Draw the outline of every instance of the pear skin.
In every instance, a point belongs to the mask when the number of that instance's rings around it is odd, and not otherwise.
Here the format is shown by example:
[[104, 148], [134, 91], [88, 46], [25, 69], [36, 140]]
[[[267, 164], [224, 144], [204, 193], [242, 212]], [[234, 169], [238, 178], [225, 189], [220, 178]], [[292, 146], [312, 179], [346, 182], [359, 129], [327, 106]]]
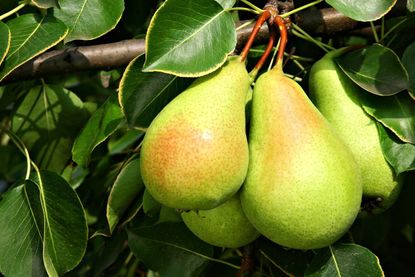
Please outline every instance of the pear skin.
[[312, 249], [325, 247], [335, 242], [350, 228], [359, 211], [362, 193], [360, 176], [352, 154], [322, 115], [318, 111], [308, 98], [301, 87], [294, 81], [284, 76], [281, 67], [277, 67], [261, 75], [254, 86], [250, 132], [249, 137], [250, 163], [246, 180], [241, 193], [241, 201], [244, 212], [256, 229], [267, 238], [283, 246], [296, 249]]
[[149, 192], [158, 201], [168, 207], [186, 210], [198, 210], [211, 209], [226, 201], [239, 190], [245, 178], [249, 160], [249, 153], [245, 129], [245, 104], [250, 84], [250, 78], [244, 64], [239, 57], [231, 57], [220, 69], [206, 76], [199, 78], [187, 89], [166, 106], [153, 121], [146, 132], [141, 150], [141, 171], [144, 183]]
[[239, 194], [236, 194], [224, 203], [213, 209], [207, 210], [183, 212], [181, 215], [184, 222], [191, 231], [202, 240], [214, 246], [230, 248], [238, 248], [248, 244], [259, 237], [259, 233], [248, 220], [242, 210]]
[[363, 192], [363, 197], [369, 199], [370, 204], [364, 209], [369, 209], [369, 212], [376, 213], [384, 211], [394, 203], [399, 193], [402, 182], [402, 177], [397, 177], [394, 173], [392, 169], [384, 158], [380, 144], [375, 120], [365, 113], [360, 104], [358, 95], [366, 93], [344, 74], [333, 59], [341, 54], [344, 50], [340, 49], [329, 53], [313, 65], [310, 74], [309, 83], [310, 97], [317, 107], [341, 136], [353, 153], [360, 170], [362, 178]]

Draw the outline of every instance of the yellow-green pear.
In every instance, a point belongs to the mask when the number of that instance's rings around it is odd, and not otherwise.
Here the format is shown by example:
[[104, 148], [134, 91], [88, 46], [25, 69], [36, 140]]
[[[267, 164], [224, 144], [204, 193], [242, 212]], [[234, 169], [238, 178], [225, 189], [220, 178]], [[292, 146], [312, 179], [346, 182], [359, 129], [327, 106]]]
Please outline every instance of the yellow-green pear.
[[259, 232], [276, 243], [286, 247], [298, 249], [313, 249], [327, 246], [335, 242], [350, 228], [359, 211], [362, 194], [361, 180], [352, 154], [334, 130], [307, 97], [300, 85], [283, 75], [281, 60], [273, 69], [261, 75], [254, 86], [250, 132], [249, 137], [250, 162], [247, 177], [241, 193], [241, 201], [244, 212], [250, 221]]
[[242, 210], [239, 194], [235, 194], [232, 198], [215, 208], [207, 210], [183, 212], [181, 215], [183, 220], [188, 228], [199, 238], [204, 241], [215, 246], [230, 248], [237, 248], [248, 244], [259, 237], [259, 233], [248, 220]]
[[309, 81], [310, 97], [317, 107], [341, 136], [353, 153], [360, 170], [362, 178], [363, 192], [363, 197], [367, 199], [372, 204], [368, 206], [370, 212], [380, 212], [386, 209], [392, 205], [396, 199], [399, 193], [401, 185], [401, 178], [396, 176], [392, 169], [384, 158], [380, 144], [375, 120], [365, 113], [359, 102], [359, 94], [367, 93], [346, 76], [333, 59], [343, 53], [343, 49], [339, 49], [326, 54], [323, 58], [314, 64], [311, 70]]
[[163, 109], [152, 122], [145, 135], [141, 150], [141, 171], [144, 183], [149, 192], [158, 201], [168, 207], [186, 210], [196, 210], [211, 209], [226, 201], [239, 190], [245, 178], [249, 160], [249, 153], [245, 129], [245, 104], [250, 84], [250, 79], [244, 63], [240, 61], [240, 57], [231, 57], [221, 68], [210, 74], [197, 79], [192, 85], [178, 96]]

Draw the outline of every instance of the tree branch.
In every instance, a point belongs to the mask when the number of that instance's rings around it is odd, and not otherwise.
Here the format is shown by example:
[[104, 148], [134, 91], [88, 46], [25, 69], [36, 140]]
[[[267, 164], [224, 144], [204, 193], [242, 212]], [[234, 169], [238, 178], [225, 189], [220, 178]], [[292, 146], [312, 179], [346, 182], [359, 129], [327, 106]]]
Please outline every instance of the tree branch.
[[[63, 74], [88, 70], [109, 69], [124, 66], [137, 56], [145, 53], [145, 43], [144, 39], [132, 39], [113, 43], [90, 46], [72, 47], [62, 50], [51, 50], [40, 55], [27, 62], [15, 70], [0, 83], [0, 85], [21, 80], [37, 78], [54, 75]], [[355, 30], [359, 23], [343, 15], [331, 8], [317, 10], [308, 10], [298, 13], [294, 18], [299, 26], [311, 34], [318, 35], [330, 35], [334, 33], [343, 32], [353, 30], [354, 34], [365, 36], [370, 35], [366, 31], [359, 33], [359, 30]], [[252, 29], [252, 25], [243, 28], [237, 32], [238, 38], [236, 47], [236, 51], [239, 51], [245, 43]], [[255, 42], [258, 44], [265, 43], [268, 39], [268, 28], [265, 24], [259, 32]], [[406, 13], [406, 7], [397, 4], [391, 12], [392, 15], [400, 15]]]

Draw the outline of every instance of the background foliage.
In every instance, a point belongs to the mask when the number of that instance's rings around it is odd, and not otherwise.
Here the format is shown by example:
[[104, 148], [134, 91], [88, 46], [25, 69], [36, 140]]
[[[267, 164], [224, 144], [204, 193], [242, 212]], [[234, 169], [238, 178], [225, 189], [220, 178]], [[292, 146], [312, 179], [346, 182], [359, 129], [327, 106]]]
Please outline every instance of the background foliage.
[[[0, 29], [0, 272], [6, 276], [155, 276], [234, 276], [240, 268], [242, 256], [253, 249], [254, 276], [383, 276], [409, 276], [413, 273], [415, 212], [415, 175], [415, 64], [414, 1], [405, 1], [406, 13], [400, 16], [388, 16], [394, 0], [365, 1], [327, 0], [310, 9], [333, 7], [349, 17], [361, 21], [360, 27], [381, 26], [376, 35], [365, 36], [343, 33], [312, 37], [294, 27], [287, 48], [293, 50], [284, 70], [307, 90], [307, 74], [310, 67], [329, 49], [358, 44], [365, 46], [340, 58], [338, 63], [348, 76], [367, 91], [361, 98], [362, 109], [378, 120], [379, 134], [385, 157], [398, 174], [405, 174], [405, 182], [399, 199], [391, 209], [382, 214], [359, 217], [345, 237], [330, 247], [313, 251], [296, 251], [283, 248], [261, 237], [248, 249], [221, 249], [202, 242], [188, 230], [175, 210], [160, 205], [146, 191], [139, 172], [139, 148], [146, 129], [160, 110], [193, 81], [192, 77], [201, 76], [218, 68], [237, 44], [234, 21], [254, 18], [256, 14], [230, 9], [236, 2], [231, 0], [169, 0], [163, 5], [157, 0], [27, 0], [21, 3], [16, 0], [1, 0], [0, 15], [19, 6], [19, 11], [7, 17], [1, 16]], [[100, 71], [96, 70], [10, 83], [1, 82], [21, 64], [50, 49], [65, 49], [72, 46], [92, 45], [134, 38], [144, 38], [147, 33], [147, 55], [138, 56], [126, 67]], [[248, 70], [256, 62], [264, 47], [257, 44], [248, 57]], [[261, 8], [266, 1], [251, 1]], [[295, 1], [296, 8], [308, 1]], [[236, 3], [237, 7], [250, 7], [241, 2]]]

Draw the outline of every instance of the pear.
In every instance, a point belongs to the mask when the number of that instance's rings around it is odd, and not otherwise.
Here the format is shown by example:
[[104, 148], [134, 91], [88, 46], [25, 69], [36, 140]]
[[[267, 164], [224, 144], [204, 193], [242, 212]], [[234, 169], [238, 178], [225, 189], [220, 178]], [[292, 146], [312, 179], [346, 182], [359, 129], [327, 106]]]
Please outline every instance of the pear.
[[308, 98], [302, 88], [295, 81], [284, 76], [280, 60], [273, 69], [261, 75], [254, 86], [250, 132], [249, 137], [250, 163], [246, 179], [241, 194], [241, 201], [243, 210], [250, 221], [259, 232], [276, 243], [286, 247], [297, 249], [313, 249], [328, 246], [340, 238], [351, 226], [359, 211], [362, 194], [361, 179], [353, 155], [333, 129]]
[[402, 178], [395, 175], [392, 169], [384, 158], [381, 148], [376, 124], [375, 120], [365, 113], [359, 102], [359, 95], [367, 93], [346, 76], [335, 62], [334, 59], [343, 53], [344, 49], [339, 49], [326, 54], [323, 58], [314, 64], [311, 70], [309, 81], [310, 97], [317, 107], [342, 137], [354, 155], [362, 176], [363, 194], [369, 204], [366, 208], [371, 212], [376, 213], [382, 212], [391, 206], [398, 196], [402, 182]]
[[235, 194], [232, 198], [215, 208], [209, 210], [193, 211], [185, 212], [181, 213], [182, 219], [189, 229], [198, 237], [202, 240], [214, 246], [230, 248], [237, 248], [248, 244], [259, 237], [259, 233], [248, 220], [242, 210], [239, 194]]
[[192, 85], [173, 100], [158, 114], [149, 127], [144, 138], [141, 150], [141, 172], [145, 186], [153, 197], [165, 206], [185, 210], [198, 210], [211, 209], [223, 203], [238, 191], [245, 179], [249, 160], [249, 153], [245, 128], [245, 104], [250, 84], [250, 78], [244, 64], [239, 57], [230, 57], [223, 67], [208, 75], [197, 79]]

